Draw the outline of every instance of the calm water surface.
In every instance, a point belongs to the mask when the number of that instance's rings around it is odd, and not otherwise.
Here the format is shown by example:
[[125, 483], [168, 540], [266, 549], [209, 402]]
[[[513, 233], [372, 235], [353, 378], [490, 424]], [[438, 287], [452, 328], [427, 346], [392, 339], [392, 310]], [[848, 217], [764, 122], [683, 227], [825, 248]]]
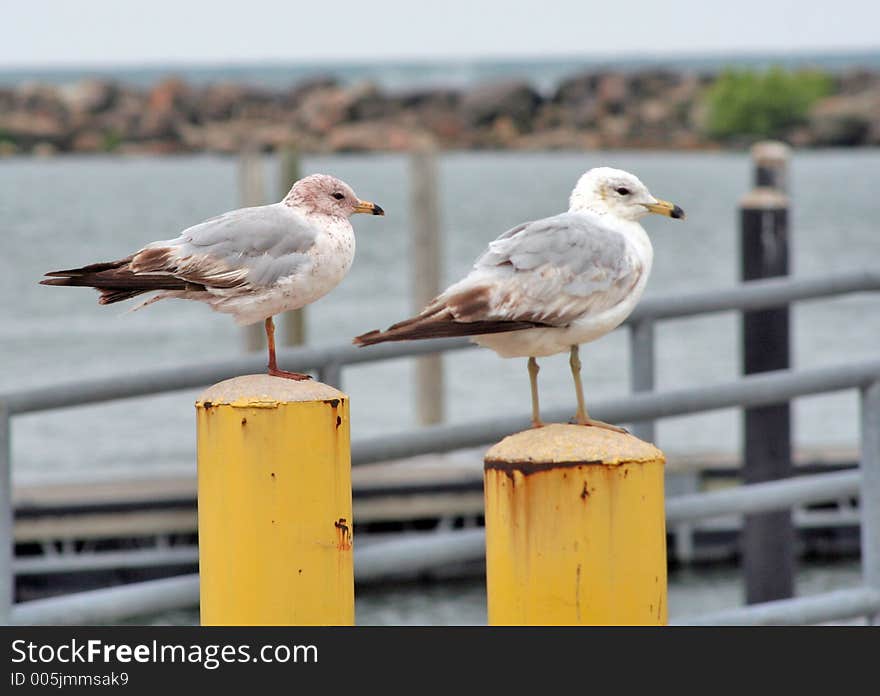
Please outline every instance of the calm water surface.
[[[358, 588], [356, 599], [356, 624], [361, 625], [483, 625], [487, 624], [485, 579], [481, 578], [462, 580]], [[743, 588], [739, 571], [728, 567], [718, 567], [670, 571], [668, 594], [670, 621], [682, 620], [710, 612], [737, 607], [743, 604]], [[833, 590], [856, 587], [861, 582], [859, 564], [850, 560], [829, 564], [802, 564], [798, 570], [796, 592], [799, 597]], [[196, 610], [184, 610], [147, 618], [145, 622], [163, 624], [195, 624], [199, 622]], [[846, 623], [864, 623], [859, 619]]]

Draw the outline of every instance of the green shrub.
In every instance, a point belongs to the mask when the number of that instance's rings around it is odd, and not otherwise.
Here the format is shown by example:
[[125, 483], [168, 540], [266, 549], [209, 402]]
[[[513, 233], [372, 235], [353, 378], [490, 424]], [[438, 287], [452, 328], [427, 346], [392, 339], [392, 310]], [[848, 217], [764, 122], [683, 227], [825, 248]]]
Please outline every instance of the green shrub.
[[102, 149], [106, 152], [113, 152], [122, 144], [122, 136], [115, 131], [111, 130], [104, 132], [103, 136]]
[[739, 136], [751, 136], [759, 138], [781, 137], [789, 128], [805, 122], [810, 107], [817, 100], [830, 93], [832, 86], [831, 78], [827, 74], [817, 71], [805, 71], [793, 72], [776, 67], [764, 72], [745, 70], [730, 70], [721, 74], [707, 91], [707, 130], [712, 137], [729, 138]]

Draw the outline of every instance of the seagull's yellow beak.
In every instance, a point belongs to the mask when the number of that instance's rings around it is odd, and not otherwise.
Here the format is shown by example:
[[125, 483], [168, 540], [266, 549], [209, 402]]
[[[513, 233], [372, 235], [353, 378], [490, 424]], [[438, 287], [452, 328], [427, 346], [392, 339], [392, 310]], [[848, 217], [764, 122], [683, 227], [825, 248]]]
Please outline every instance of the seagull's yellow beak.
[[645, 204], [645, 207], [652, 213], [658, 214], [677, 219], [683, 219], [686, 217], [684, 211], [679, 206], [664, 200], [659, 200], [653, 204]]
[[663, 215], [680, 220], [684, 220], [684, 211], [676, 205], [667, 201], [658, 201], [655, 203], [645, 203], [644, 206], [653, 213], [659, 215]]
[[378, 205], [368, 201], [359, 200], [354, 210], [355, 213], [360, 213], [376, 215], [384, 215], [384, 210]]

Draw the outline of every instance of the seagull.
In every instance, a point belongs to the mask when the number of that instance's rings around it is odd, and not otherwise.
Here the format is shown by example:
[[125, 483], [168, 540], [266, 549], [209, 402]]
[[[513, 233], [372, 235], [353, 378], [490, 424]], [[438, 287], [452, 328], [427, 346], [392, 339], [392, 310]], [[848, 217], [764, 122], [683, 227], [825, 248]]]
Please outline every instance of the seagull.
[[651, 212], [680, 220], [686, 216], [679, 206], [655, 198], [636, 176], [618, 169], [599, 167], [582, 174], [571, 194], [568, 212], [517, 225], [490, 243], [466, 277], [450, 286], [416, 316], [395, 324], [386, 330], [369, 332], [353, 339], [356, 345], [366, 346], [391, 341], [465, 336], [505, 358], [527, 357], [531, 389], [533, 427], [541, 427], [537, 378], [539, 370], [537, 358], [568, 351], [577, 400], [576, 423], [619, 431], [623, 429], [590, 418], [584, 402], [579, 345], [596, 340], [621, 324], [635, 307], [645, 288], [653, 261], [652, 243], [638, 220]]
[[232, 315], [239, 326], [264, 321], [269, 353], [268, 374], [300, 381], [310, 376], [279, 369], [276, 362], [273, 315], [312, 304], [339, 284], [351, 267], [355, 252], [355, 238], [350, 218], [353, 213], [385, 214], [381, 206], [359, 199], [349, 185], [331, 175], [315, 174], [296, 181], [282, 202], [230, 211], [185, 229], [175, 239], [153, 242], [124, 259], [47, 273], [43, 285], [92, 287], [100, 290], [99, 305], [111, 304], [151, 292], [159, 292], [133, 309], [138, 309], [168, 297], [202, 301], [214, 310]]

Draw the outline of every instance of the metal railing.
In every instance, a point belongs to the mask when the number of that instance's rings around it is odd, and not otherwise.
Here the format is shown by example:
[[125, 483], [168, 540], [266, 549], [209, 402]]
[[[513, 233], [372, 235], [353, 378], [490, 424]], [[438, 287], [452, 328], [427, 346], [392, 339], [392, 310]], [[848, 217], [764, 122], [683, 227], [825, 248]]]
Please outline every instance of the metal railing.
[[[633, 390], [639, 395], [594, 404], [592, 410], [605, 420], [638, 424], [638, 436], [653, 439], [653, 420], [719, 409], [780, 403], [804, 396], [859, 388], [861, 396], [861, 472], [822, 474], [751, 486], [732, 491], [681, 496], [666, 502], [669, 522], [689, 521], [726, 514], [773, 510], [861, 493], [863, 588], [816, 597], [773, 602], [706, 617], [697, 621], [787, 622], [807, 618], [816, 622], [863, 615], [873, 621], [880, 612], [880, 360], [800, 372], [762, 373], [725, 384], [654, 393], [654, 323], [666, 319], [725, 311], [769, 308], [798, 301], [880, 289], [880, 272], [835, 274], [817, 279], [779, 279], [751, 282], [729, 290], [661, 296], [644, 300], [629, 320]], [[235, 375], [263, 370], [262, 356], [248, 356], [230, 360], [182, 366], [133, 375], [89, 380], [0, 394], [0, 539], [13, 539], [9, 436], [11, 417], [21, 414], [200, 387]], [[11, 605], [13, 582], [12, 549], [6, 548], [0, 560], [0, 622], [37, 623], [66, 620], [103, 621], [194, 603], [194, 577], [157, 581]], [[393, 437], [355, 439], [352, 449], [353, 465], [483, 445], [529, 425], [528, 417], [512, 417], [459, 425], [432, 426]], [[479, 557], [484, 551], [482, 531], [432, 533], [426, 538], [393, 540], [357, 551], [357, 578], [361, 579], [405, 562], [408, 569]], [[288, 369], [317, 372], [320, 380], [339, 386], [342, 367], [346, 365], [442, 352], [471, 346], [465, 339], [447, 339], [424, 343], [384, 344], [366, 349], [344, 346], [288, 349], [279, 353]], [[550, 419], [567, 420], [568, 412], [551, 412]]]
[[[865, 291], [876, 291], [880, 282], [880, 273], [872, 271], [833, 274], [814, 278], [797, 279], [789, 277], [744, 283], [734, 288], [703, 293], [689, 293], [645, 298], [636, 308], [627, 321], [630, 326], [630, 361], [632, 388], [634, 392], [653, 391], [655, 386], [655, 325], [657, 321], [735, 310], [740, 312], [785, 306], [794, 302]], [[648, 441], [655, 441], [654, 423], [634, 423], [633, 434]]]

